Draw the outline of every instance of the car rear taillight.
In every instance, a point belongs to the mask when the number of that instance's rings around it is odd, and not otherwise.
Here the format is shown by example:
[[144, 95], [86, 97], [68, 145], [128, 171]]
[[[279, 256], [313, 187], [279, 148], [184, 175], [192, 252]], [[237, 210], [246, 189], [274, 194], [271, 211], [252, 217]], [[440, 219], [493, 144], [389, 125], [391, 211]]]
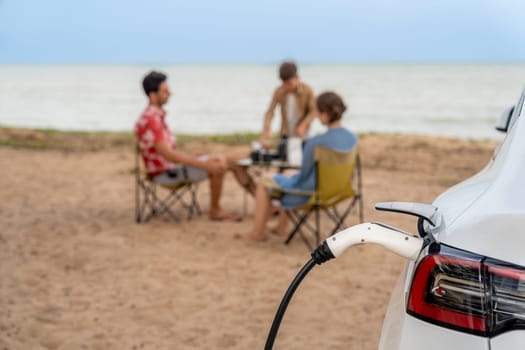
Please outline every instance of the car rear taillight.
[[525, 328], [525, 268], [444, 246], [433, 245], [426, 256], [421, 259], [414, 274], [406, 312], [420, 319], [446, 327], [469, 333], [485, 336], [493, 336], [508, 330]]
[[498, 334], [511, 329], [525, 329], [525, 269], [493, 260], [488, 258], [484, 263], [486, 267], [487, 292], [490, 296], [488, 302], [490, 313], [489, 323], [491, 327], [491, 335]]

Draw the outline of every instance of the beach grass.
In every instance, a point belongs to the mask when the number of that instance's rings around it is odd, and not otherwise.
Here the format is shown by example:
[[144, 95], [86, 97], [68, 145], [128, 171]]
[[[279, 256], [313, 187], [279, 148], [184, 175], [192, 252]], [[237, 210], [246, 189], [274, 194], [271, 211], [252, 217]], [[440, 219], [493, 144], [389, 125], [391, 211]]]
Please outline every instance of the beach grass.
[[[135, 138], [132, 132], [73, 131], [65, 131], [54, 129], [45, 129], [17, 128], [4, 126], [0, 126], [0, 146], [6, 147], [30, 149], [47, 150], [52, 149], [66, 151], [93, 151], [120, 148], [132, 148], [135, 143]], [[236, 133], [213, 135], [202, 135], [180, 134], [176, 136], [177, 144], [183, 146], [187, 143], [192, 142], [212, 142], [230, 145], [243, 145], [248, 144], [259, 136], [259, 133], [249, 132]]]
[[[134, 147], [136, 140], [134, 134], [130, 132], [90, 131], [65, 131], [56, 129], [42, 128], [23, 128], [4, 126], [0, 126], [0, 147], [5, 147], [25, 149], [46, 150], [58, 150], [70, 152], [75, 151], [97, 151], [124, 148], [130, 149]], [[176, 134], [177, 145], [183, 147], [187, 144], [192, 143], [214, 143], [232, 146], [243, 145], [248, 145], [259, 137], [260, 133], [251, 131], [234, 133], [210, 135], [180, 134]], [[362, 142], [365, 138], [382, 135], [398, 136], [402, 134], [391, 133], [363, 132], [365, 133], [358, 133], [358, 137]], [[467, 139], [466, 141], [473, 145], [484, 143], [489, 140], [483, 140]], [[425, 144], [429, 142], [426, 138], [421, 140]], [[278, 139], [278, 135], [274, 133], [274, 139]]]

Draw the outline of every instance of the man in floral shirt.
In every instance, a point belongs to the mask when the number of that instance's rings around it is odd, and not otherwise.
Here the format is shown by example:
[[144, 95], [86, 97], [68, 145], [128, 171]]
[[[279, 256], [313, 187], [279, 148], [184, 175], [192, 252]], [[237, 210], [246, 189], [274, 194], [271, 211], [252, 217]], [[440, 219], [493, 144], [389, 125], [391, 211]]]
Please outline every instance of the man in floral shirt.
[[146, 75], [143, 81], [143, 86], [145, 93], [148, 97], [149, 103], [141, 116], [136, 123], [135, 131], [148, 176], [153, 181], [160, 184], [172, 184], [181, 181], [185, 176], [195, 182], [203, 181], [209, 177], [210, 183], [210, 208], [209, 217], [213, 220], [239, 221], [240, 217], [225, 212], [220, 205], [220, 197], [223, 185], [224, 175], [227, 171], [232, 171], [238, 181], [245, 180], [246, 176], [241, 168], [234, 166], [232, 161], [221, 155], [193, 157], [182, 152], [176, 148], [175, 140], [166, 123], [166, 113], [163, 107], [168, 101], [170, 93], [166, 75], [154, 71]]

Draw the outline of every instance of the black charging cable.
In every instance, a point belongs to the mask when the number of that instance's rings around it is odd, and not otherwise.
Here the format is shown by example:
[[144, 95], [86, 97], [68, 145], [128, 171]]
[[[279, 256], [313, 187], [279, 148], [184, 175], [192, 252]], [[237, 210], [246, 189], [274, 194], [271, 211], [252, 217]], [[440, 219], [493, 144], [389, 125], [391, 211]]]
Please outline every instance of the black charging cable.
[[282, 319], [286, 311], [288, 305], [296, 290], [301, 282], [316, 264], [319, 265], [335, 257], [334, 256], [325, 241], [311, 253], [312, 258], [307, 262], [297, 274], [284, 295], [275, 316], [266, 341], [264, 350], [271, 350], [278, 332]]

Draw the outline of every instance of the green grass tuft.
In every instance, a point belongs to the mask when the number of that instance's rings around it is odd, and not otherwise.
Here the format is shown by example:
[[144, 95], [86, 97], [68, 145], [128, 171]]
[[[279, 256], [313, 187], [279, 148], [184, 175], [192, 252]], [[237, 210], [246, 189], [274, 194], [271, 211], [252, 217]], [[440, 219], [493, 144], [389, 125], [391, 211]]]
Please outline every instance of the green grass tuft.
[[[64, 131], [53, 129], [36, 129], [16, 128], [0, 126], [0, 147], [5, 147], [35, 149], [41, 150], [50, 149], [69, 151], [93, 151], [120, 148], [132, 148], [135, 143], [135, 137], [133, 133], [129, 132], [112, 132]], [[183, 134], [177, 135], [177, 142], [180, 146], [193, 141], [201, 142], [205, 141], [230, 145], [245, 145], [256, 139], [260, 134], [252, 132], [244, 132], [238, 133], [214, 135], [197, 135]]]

